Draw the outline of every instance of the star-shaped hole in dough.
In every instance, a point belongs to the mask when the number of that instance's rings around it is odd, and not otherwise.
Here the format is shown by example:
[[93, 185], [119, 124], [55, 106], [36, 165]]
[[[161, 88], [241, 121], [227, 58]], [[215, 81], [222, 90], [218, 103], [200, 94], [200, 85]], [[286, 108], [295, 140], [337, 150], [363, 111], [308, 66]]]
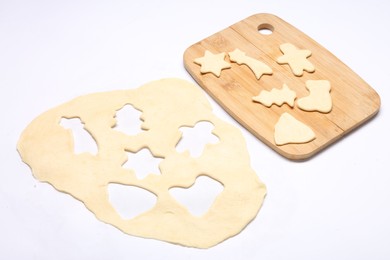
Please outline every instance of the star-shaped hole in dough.
[[200, 72], [203, 74], [212, 72], [216, 77], [220, 77], [221, 71], [224, 69], [231, 68], [231, 64], [230, 63], [225, 61], [224, 58], [225, 60], [226, 53], [224, 53], [214, 54], [209, 51], [206, 50], [204, 56], [199, 58], [194, 59], [194, 63], [201, 65]]
[[295, 76], [302, 76], [304, 70], [308, 72], [314, 72], [315, 68], [313, 64], [309, 61], [306, 59], [312, 55], [311, 50], [301, 50], [297, 49], [294, 45], [289, 43], [286, 43], [279, 46], [281, 51], [284, 55], [277, 58], [277, 62], [280, 64], [288, 64], [290, 67], [292, 71]]

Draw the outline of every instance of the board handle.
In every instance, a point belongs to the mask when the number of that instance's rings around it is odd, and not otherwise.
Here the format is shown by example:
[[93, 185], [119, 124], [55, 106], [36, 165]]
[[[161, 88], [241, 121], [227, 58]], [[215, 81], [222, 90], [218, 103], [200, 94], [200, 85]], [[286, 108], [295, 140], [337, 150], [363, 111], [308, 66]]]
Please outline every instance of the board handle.
[[258, 24], [257, 30], [258, 30], [260, 34], [265, 35], [269, 35], [273, 33], [275, 28], [269, 23], [265, 22]]

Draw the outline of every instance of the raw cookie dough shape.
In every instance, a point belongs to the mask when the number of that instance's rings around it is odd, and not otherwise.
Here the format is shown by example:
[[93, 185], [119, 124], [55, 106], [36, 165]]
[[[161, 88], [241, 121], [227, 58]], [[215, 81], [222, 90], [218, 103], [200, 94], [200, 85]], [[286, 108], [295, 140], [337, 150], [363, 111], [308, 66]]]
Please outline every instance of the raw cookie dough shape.
[[273, 71], [272, 70], [269, 66], [262, 62], [258, 60], [248, 56], [242, 51], [236, 48], [234, 51], [228, 53], [231, 61], [235, 62], [240, 65], [244, 64], [250, 68], [255, 75], [257, 79], [261, 79], [259, 78], [264, 74], [272, 75]]
[[275, 126], [274, 139], [276, 145], [282, 145], [292, 143], [304, 143], [309, 142], [315, 139], [315, 134], [312, 129], [295, 118], [291, 115], [285, 111], [281, 116]]
[[[50, 183], [58, 190], [69, 194], [81, 201], [99, 220], [111, 224], [126, 233], [131, 235], [162, 240], [190, 247], [209, 248], [238, 233], [255, 217], [261, 206], [267, 189], [259, 180], [251, 165], [245, 142], [240, 130], [219, 119], [212, 113], [212, 109], [203, 92], [196, 86], [183, 80], [175, 79], [164, 79], [146, 84], [137, 89], [115, 91], [91, 94], [79, 97], [46, 112], [34, 119], [22, 133], [17, 147], [23, 161], [31, 167], [33, 175], [40, 181]], [[173, 187], [190, 187], [201, 174], [214, 179], [224, 186], [223, 191], [218, 195], [208, 211], [201, 217], [194, 216], [170, 195], [169, 189]], [[157, 203], [153, 208], [132, 219], [126, 220], [121, 218], [109, 201], [107, 186], [111, 183], [136, 186], [151, 192], [157, 196]], [[206, 145], [201, 156], [197, 158], [191, 158], [188, 152], [178, 153], [175, 148], [181, 137], [180, 127], [193, 126], [200, 121], [208, 121], [214, 125], [213, 133], [219, 138], [219, 143]], [[96, 157], [86, 153], [78, 155], [74, 155], [70, 133], [59, 125], [59, 120], [63, 117], [76, 117], [80, 117], [86, 128], [96, 140], [99, 150]], [[150, 174], [142, 180], [137, 179], [133, 171], [120, 167], [126, 160], [126, 151], [137, 151], [146, 146], [154, 156], [165, 158], [160, 164], [161, 175]], [[130, 104], [142, 112], [142, 128], [146, 130], [135, 136], [129, 136], [113, 129], [115, 122], [115, 112], [125, 104]]]
[[324, 113], [329, 113], [332, 109], [332, 99], [330, 94], [331, 88], [330, 82], [327, 80], [306, 80], [306, 88], [310, 91], [310, 95], [297, 100], [297, 106], [301, 109], [307, 111], [318, 111]]
[[294, 106], [294, 101], [296, 97], [296, 93], [294, 91], [290, 90], [288, 86], [284, 83], [282, 89], [278, 89], [274, 88], [270, 91], [268, 91], [262, 90], [258, 96], [253, 97], [253, 101], [258, 102], [262, 104], [267, 107], [271, 107], [273, 103], [274, 104], [277, 104], [275, 105], [280, 106], [285, 103], [292, 107]]
[[295, 76], [302, 76], [304, 70], [309, 72], [313, 72], [315, 71], [315, 67], [314, 66], [311, 62], [306, 59], [311, 56], [311, 51], [309, 50], [301, 50], [297, 49], [294, 45], [289, 43], [286, 43], [279, 46], [281, 51], [284, 55], [277, 58], [277, 63], [282, 64], [288, 64], [290, 67], [292, 71]]
[[193, 62], [201, 66], [200, 70], [202, 74], [209, 73], [209, 72], [213, 73], [216, 77], [220, 77], [221, 71], [224, 69], [231, 68], [231, 64], [228, 62], [224, 61], [226, 54], [223, 52], [218, 54], [214, 54], [209, 51], [206, 50], [204, 56], [196, 59]]

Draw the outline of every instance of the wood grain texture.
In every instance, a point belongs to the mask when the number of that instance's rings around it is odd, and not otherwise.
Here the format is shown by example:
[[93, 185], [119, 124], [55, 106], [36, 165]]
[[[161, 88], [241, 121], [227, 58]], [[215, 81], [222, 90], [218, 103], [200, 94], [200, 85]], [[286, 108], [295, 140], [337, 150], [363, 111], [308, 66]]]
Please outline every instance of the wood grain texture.
[[[217, 33], [190, 46], [184, 53], [184, 65], [187, 70], [203, 89], [207, 92], [234, 118], [259, 139], [277, 152], [289, 159], [300, 160], [309, 158], [334, 142], [372, 117], [380, 110], [380, 97], [370, 86], [347, 66], [331, 53], [312, 39], [291, 25], [276, 16], [269, 14], [255, 14]], [[299, 109], [296, 105], [292, 108], [285, 104], [279, 107], [274, 105], [269, 108], [252, 101], [252, 97], [258, 95], [262, 89], [269, 91], [273, 88], [281, 88], [285, 83], [296, 93], [298, 98], [309, 95], [305, 85], [306, 80], [330, 80], [333, 105], [331, 113], [307, 112]], [[213, 53], [230, 52], [237, 48], [243, 51], [249, 56], [259, 60], [271, 67], [273, 71], [273, 75], [263, 75], [258, 81], [248, 66], [232, 63], [232, 68], [223, 70], [219, 78], [210, 73], [200, 74], [200, 66], [194, 63], [194, 59], [203, 56], [207, 49]], [[274, 138], [274, 126], [283, 112], [287, 112], [314, 130], [317, 139], [303, 144], [290, 144], [279, 146], [275, 145]], [[282, 55], [279, 46], [284, 43], [291, 43], [299, 49], [307, 49], [313, 53], [308, 59], [315, 66], [315, 70], [312, 74], [305, 71], [301, 77], [294, 76], [288, 65], [280, 65], [275, 60]], [[272, 30], [272, 34], [266, 35], [259, 33], [259, 28], [268, 28]], [[224, 60], [229, 61], [228, 55]]]

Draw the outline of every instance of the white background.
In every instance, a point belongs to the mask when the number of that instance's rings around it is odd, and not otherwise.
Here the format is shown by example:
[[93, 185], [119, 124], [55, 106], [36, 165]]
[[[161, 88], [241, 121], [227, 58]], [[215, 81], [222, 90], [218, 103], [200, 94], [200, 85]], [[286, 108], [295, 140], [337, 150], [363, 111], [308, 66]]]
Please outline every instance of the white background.
[[[10, 1], [0, 0], [0, 111], [2, 121], [0, 131], [0, 259], [286, 259], [390, 259], [390, 126], [389, 122], [390, 82], [390, 36], [390, 3], [382, 0], [340, 1], [271, 0], [267, 1], [232, 0], [204, 1], [148, 1]], [[194, 82], [183, 67], [182, 54], [190, 45], [253, 14], [263, 12], [273, 13], [303, 31], [333, 53], [356, 72], [380, 94], [382, 103], [380, 113], [372, 120], [308, 161], [294, 162], [284, 159], [254, 137], [239, 125], [209, 98], [215, 112], [220, 117], [241, 129], [246, 139], [252, 165], [261, 180], [267, 185], [268, 194], [258, 216], [239, 234], [210, 249], [203, 250], [179, 246], [156, 240], [133, 237], [97, 220], [80, 202], [34, 179], [28, 166], [22, 163], [16, 149], [16, 144], [21, 132], [31, 120], [46, 110], [82, 94], [118, 89], [135, 88], [149, 81], [167, 77], [178, 77]]]

